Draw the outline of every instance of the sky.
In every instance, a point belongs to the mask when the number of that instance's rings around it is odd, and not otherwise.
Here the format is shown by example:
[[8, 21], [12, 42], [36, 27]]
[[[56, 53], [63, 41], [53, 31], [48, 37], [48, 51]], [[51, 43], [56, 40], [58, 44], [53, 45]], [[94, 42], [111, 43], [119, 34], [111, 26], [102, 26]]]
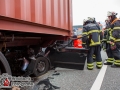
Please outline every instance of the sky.
[[118, 15], [116, 16], [120, 17], [120, 0], [72, 0], [72, 4], [73, 20], [73, 25], [82, 25], [83, 23], [83, 19], [86, 19], [88, 17], [95, 17], [97, 22], [99, 22], [104, 23], [104, 22], [107, 17], [107, 12], [110, 11], [114, 11], [118, 13]]

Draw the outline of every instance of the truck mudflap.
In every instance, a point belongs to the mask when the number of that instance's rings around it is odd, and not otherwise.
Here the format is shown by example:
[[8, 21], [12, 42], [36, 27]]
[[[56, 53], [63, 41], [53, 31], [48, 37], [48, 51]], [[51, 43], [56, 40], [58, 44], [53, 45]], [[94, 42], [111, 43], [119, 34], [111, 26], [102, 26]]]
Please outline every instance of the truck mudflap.
[[53, 65], [53, 66], [58, 67], [66, 68], [73, 69], [84, 70], [85, 62], [86, 62], [86, 58], [88, 50], [89, 49], [81, 48], [67, 47], [65, 49], [64, 47], [61, 51], [53, 50], [51, 48], [51, 51], [49, 55], [49, 58]]

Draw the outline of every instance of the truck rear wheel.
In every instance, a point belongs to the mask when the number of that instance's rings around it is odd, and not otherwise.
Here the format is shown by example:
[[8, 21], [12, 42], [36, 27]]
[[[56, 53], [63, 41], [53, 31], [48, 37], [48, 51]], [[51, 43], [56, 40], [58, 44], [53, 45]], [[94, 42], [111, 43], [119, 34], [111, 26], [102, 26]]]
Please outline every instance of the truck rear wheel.
[[4, 55], [3, 56], [2, 52], [0, 52], [0, 74], [5, 73], [9, 73], [7, 74], [12, 75], [10, 67], [8, 62]]
[[38, 57], [36, 63], [34, 71], [33, 75], [34, 73], [34, 77], [35, 75], [37, 77], [44, 74], [48, 71], [49, 67], [49, 63], [47, 59], [43, 57]]

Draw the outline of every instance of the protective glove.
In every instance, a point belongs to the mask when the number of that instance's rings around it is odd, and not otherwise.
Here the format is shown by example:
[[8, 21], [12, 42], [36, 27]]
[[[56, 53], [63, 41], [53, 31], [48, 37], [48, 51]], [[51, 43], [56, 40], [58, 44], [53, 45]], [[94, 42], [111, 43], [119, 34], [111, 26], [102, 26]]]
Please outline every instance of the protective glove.
[[115, 43], [111, 42], [110, 41], [111, 46], [111, 50], [115, 50], [116, 48], [116, 47]]

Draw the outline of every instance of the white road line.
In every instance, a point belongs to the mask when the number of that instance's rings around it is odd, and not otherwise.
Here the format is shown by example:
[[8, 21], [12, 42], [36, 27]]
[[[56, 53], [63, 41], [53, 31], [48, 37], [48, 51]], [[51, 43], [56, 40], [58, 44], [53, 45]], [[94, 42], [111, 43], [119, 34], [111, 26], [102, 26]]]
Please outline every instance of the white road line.
[[100, 90], [104, 76], [105, 76], [105, 73], [107, 69], [107, 65], [103, 65], [97, 77], [90, 90]]

